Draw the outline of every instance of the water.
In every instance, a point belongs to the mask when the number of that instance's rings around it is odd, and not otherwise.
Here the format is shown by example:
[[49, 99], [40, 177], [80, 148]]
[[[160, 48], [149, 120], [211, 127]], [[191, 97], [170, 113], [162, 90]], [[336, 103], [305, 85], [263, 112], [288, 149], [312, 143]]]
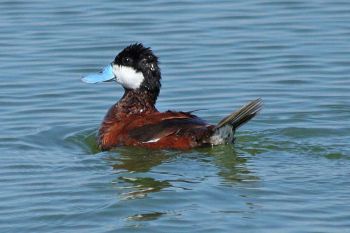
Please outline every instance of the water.
[[[0, 102], [1, 106], [0, 143], [0, 226], [1, 232], [267, 232], [350, 232], [350, 124], [350, 61], [350, 3], [346, 1], [184, 1], [101, 1], [94, 3], [83, 1], [0, 1]], [[99, 152], [95, 142], [95, 133], [106, 111], [122, 94], [122, 89], [112, 83], [89, 85], [80, 82], [80, 76], [97, 70], [110, 62], [118, 51], [136, 40], [152, 48], [160, 58], [163, 77], [163, 86], [157, 106], [162, 111], [170, 109], [187, 111], [200, 108], [198, 115], [214, 123], [245, 102], [261, 96], [265, 102], [264, 110], [256, 119], [240, 129], [236, 144], [189, 151], [159, 151], [130, 148], [119, 148], [110, 152]]]

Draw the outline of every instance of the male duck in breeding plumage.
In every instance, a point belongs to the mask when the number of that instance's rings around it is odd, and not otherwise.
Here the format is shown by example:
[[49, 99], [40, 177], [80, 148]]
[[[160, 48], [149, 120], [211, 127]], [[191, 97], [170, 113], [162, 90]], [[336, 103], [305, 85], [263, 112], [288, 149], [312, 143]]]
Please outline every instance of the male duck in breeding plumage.
[[141, 44], [132, 44], [124, 49], [117, 55], [112, 63], [106, 67], [98, 74], [94, 74], [86, 76], [82, 80], [87, 83], [94, 83], [114, 80], [123, 86], [125, 92], [121, 99], [109, 109], [100, 127], [98, 134], [98, 141], [99, 147], [103, 150], [107, 150], [119, 146], [133, 146], [160, 149], [180, 149], [184, 150], [199, 147], [217, 145], [227, 143], [233, 143], [235, 130], [242, 125], [251, 119], [259, 112], [262, 107], [262, 102], [260, 98], [252, 101], [223, 119], [216, 125], [209, 124], [205, 121], [189, 112], [177, 112], [173, 111], [159, 112], [155, 106], [156, 101], [160, 91], [161, 85], [161, 73], [158, 64], [158, 59], [153, 53], [151, 49], [145, 47]]

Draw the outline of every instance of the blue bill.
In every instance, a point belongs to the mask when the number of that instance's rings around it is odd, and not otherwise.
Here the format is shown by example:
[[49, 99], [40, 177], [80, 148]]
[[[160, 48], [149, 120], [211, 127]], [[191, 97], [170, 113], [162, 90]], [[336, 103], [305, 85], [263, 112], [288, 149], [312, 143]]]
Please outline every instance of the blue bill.
[[86, 76], [81, 79], [83, 82], [88, 83], [93, 83], [104, 82], [109, 81], [114, 79], [115, 77], [113, 73], [112, 65], [111, 64], [103, 68], [103, 69], [100, 73], [92, 74]]

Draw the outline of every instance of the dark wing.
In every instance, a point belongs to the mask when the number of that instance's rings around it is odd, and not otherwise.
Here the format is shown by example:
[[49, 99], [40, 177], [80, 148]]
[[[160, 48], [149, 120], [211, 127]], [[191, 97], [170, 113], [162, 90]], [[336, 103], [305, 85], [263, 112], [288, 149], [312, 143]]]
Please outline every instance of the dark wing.
[[173, 116], [175, 117], [168, 116], [161, 118], [156, 122], [148, 124], [129, 130], [128, 136], [138, 141], [145, 142], [155, 142], [161, 139], [170, 135], [187, 136], [195, 136], [195, 131], [202, 131], [206, 129], [207, 123], [199, 118], [191, 114], [187, 114], [187, 117], [183, 117]]

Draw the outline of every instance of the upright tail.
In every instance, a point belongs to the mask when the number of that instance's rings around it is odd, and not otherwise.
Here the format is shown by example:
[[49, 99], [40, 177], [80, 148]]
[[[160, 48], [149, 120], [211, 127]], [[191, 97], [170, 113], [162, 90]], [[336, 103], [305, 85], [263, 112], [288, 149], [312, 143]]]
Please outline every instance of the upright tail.
[[250, 102], [228, 116], [224, 118], [215, 126], [213, 135], [211, 136], [210, 141], [212, 145], [216, 145], [225, 143], [229, 143], [234, 141], [234, 136], [235, 130], [253, 118], [261, 110], [263, 101], [259, 98]]

